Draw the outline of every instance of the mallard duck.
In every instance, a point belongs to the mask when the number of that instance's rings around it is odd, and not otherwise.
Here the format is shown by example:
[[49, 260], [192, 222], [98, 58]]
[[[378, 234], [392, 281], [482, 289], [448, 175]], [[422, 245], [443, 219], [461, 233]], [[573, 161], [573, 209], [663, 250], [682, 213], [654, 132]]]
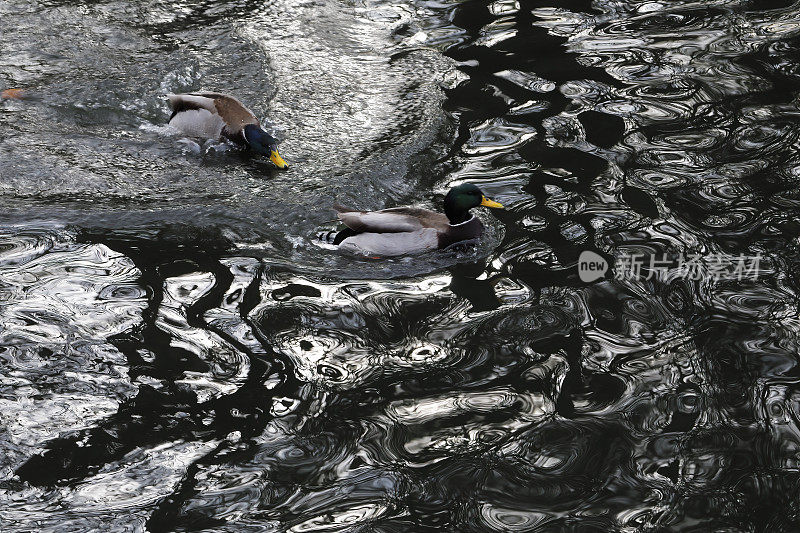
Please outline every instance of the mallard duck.
[[476, 239], [482, 235], [484, 228], [480, 220], [469, 211], [472, 207], [484, 206], [494, 208], [504, 208], [500, 203], [487, 199], [479, 188], [472, 184], [466, 183], [450, 189], [444, 200], [444, 214], [425, 209], [412, 207], [401, 207], [369, 212], [355, 210], [337, 204], [333, 205], [340, 219], [347, 228], [326, 239], [340, 249], [361, 253], [389, 256], [419, 253], [430, 250], [445, 248], [455, 243]]
[[288, 165], [277, 152], [277, 140], [261, 128], [260, 123], [256, 116], [235, 97], [221, 93], [205, 92], [197, 93], [175, 94], [167, 95], [172, 110], [169, 125], [181, 131], [187, 135], [215, 139], [226, 138], [241, 146], [248, 146], [260, 155], [267, 155], [278, 168], [287, 169]]

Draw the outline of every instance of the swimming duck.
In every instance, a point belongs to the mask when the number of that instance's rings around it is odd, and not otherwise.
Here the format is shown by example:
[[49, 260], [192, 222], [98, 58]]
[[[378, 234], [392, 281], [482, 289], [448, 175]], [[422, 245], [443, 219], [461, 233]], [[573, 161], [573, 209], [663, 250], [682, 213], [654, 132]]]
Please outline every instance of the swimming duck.
[[338, 218], [348, 227], [334, 235], [332, 243], [341, 249], [362, 253], [390, 256], [409, 254], [444, 248], [455, 243], [476, 239], [482, 235], [484, 228], [480, 220], [468, 211], [474, 207], [483, 206], [495, 208], [504, 208], [500, 203], [488, 199], [475, 184], [466, 183], [451, 188], [444, 200], [444, 214], [425, 209], [412, 207], [400, 207], [370, 212], [360, 211], [335, 204], [334, 208], [338, 213]]
[[225, 138], [241, 146], [248, 146], [260, 155], [268, 155], [271, 161], [280, 169], [288, 168], [288, 164], [282, 159], [277, 150], [277, 140], [261, 128], [260, 123], [254, 114], [233, 96], [212, 92], [199, 92], [197, 93], [175, 94], [167, 95], [172, 111], [169, 124], [187, 135], [214, 139]]

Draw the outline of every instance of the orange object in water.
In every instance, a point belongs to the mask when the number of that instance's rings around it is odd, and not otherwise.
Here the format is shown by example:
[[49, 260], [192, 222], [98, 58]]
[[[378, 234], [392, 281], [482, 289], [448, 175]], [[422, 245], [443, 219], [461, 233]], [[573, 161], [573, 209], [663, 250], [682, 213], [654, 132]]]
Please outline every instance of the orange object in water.
[[21, 89], [6, 89], [0, 93], [0, 98], [7, 99], [21, 99], [25, 97], [25, 92]]

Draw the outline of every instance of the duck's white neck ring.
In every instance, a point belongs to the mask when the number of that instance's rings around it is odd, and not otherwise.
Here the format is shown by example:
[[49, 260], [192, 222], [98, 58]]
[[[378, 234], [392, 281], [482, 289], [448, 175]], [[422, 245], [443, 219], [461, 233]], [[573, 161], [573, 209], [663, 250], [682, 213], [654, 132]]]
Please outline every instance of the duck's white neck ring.
[[455, 227], [463, 225], [468, 223], [472, 221], [475, 217], [474, 213], [470, 218], [463, 222], [456, 224], [450, 224], [451, 227]]

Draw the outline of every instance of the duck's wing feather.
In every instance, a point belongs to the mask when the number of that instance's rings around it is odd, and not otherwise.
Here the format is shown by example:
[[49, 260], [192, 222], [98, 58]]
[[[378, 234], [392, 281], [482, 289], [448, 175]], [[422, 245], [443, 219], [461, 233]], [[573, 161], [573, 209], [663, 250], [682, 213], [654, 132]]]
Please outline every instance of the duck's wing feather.
[[260, 127], [260, 122], [251, 110], [244, 106], [241, 101], [230, 95], [214, 92], [195, 92], [197, 93], [173, 94], [167, 95], [173, 111], [170, 121], [180, 112], [204, 109], [220, 117], [224, 123], [224, 134], [233, 139], [237, 139], [244, 127], [250, 123]]
[[408, 208], [397, 208], [366, 212], [351, 209], [335, 203], [334, 208], [338, 213], [338, 218], [348, 227], [357, 232], [386, 233], [413, 232], [426, 227], [418, 215], [427, 210]]
[[213, 93], [216, 95], [214, 99], [215, 106], [218, 113], [223, 119], [226, 125], [226, 133], [231, 136], [238, 135], [246, 125], [252, 124], [260, 127], [260, 123], [254, 113], [242, 104], [239, 100], [232, 96], [217, 93]]
[[170, 121], [179, 113], [187, 111], [201, 110], [205, 110], [213, 114], [217, 114], [217, 110], [214, 101], [214, 99], [205, 95], [210, 93], [188, 93], [186, 94], [168, 94], [167, 98], [170, 104], [172, 111]]
[[173, 111], [168, 124], [189, 136], [208, 138], [219, 138], [225, 126], [224, 122], [217, 112], [213, 99], [195, 94], [169, 94], [168, 98]]
[[384, 213], [379, 211], [377, 212], [355, 212], [339, 213], [338, 217], [345, 225], [355, 231], [360, 232], [386, 233], [409, 232], [418, 230], [424, 227], [418, 219], [410, 216], [400, 214]]
[[395, 208], [387, 209], [381, 212], [394, 214], [411, 216], [418, 220], [423, 227], [428, 228], [433, 228], [439, 231], [446, 231], [450, 227], [450, 223], [446, 215], [427, 209], [412, 207], [399, 207]]

